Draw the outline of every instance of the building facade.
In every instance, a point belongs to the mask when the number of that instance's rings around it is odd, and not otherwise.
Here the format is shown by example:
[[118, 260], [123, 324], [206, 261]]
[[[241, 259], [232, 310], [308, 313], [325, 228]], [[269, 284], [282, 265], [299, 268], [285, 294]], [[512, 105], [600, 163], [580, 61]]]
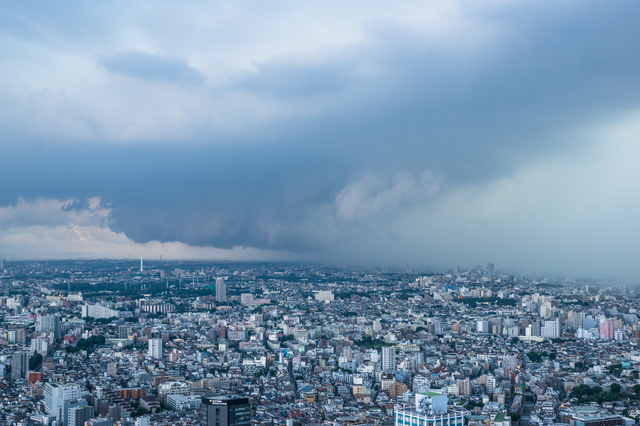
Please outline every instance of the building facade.
[[221, 397], [203, 397], [201, 402], [207, 406], [207, 426], [250, 426], [252, 416], [251, 409], [248, 398], [233, 396], [225, 396]]

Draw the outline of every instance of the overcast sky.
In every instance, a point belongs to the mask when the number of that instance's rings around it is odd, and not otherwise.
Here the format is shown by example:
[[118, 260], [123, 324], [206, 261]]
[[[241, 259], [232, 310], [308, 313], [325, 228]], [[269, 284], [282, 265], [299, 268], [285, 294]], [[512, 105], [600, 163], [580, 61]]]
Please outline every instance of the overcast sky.
[[445, 268], [494, 262], [497, 267], [566, 275], [634, 279], [640, 272], [640, 3], [635, 1], [375, 1], [325, 2], [1, 2], [0, 16], [0, 256], [8, 259], [88, 257], [120, 257], [303, 260], [327, 262]]

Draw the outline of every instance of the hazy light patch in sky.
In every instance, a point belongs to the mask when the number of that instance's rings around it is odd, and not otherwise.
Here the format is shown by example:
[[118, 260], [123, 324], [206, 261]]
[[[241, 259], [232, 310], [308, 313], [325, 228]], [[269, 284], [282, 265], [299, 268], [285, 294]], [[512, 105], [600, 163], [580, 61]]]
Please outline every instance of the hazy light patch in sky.
[[142, 255], [148, 258], [181, 259], [269, 260], [304, 260], [304, 257], [291, 253], [240, 247], [229, 249], [219, 249], [212, 247], [194, 247], [179, 242], [161, 243], [155, 240], [144, 244], [137, 244], [123, 234], [109, 230], [109, 209], [101, 205], [99, 197], [88, 200], [69, 200], [41, 199], [31, 202], [20, 200], [17, 204], [0, 208], [0, 252], [8, 254], [8, 259], [29, 259], [34, 257], [49, 259], [62, 259], [71, 257], [86, 258], [136, 258]]
[[[640, 173], [635, 162], [640, 155], [640, 112], [635, 112], [616, 124], [587, 130], [580, 136], [589, 145], [578, 156], [574, 152], [560, 154], [528, 165], [509, 175], [483, 185], [450, 186], [439, 199], [397, 210], [393, 218], [381, 229], [376, 226], [356, 238], [356, 245], [366, 247], [363, 241], [377, 240], [391, 248], [396, 263], [448, 264], [454, 268], [451, 258], [463, 266], [472, 267], [479, 262], [479, 252], [487, 259], [498, 259], [502, 263], [530, 271], [555, 273], [599, 275], [608, 269], [612, 275], [631, 279], [636, 271], [629, 268], [636, 256], [635, 246], [640, 236], [640, 230], [636, 224], [640, 211]], [[361, 261], [377, 256], [373, 250], [362, 255]], [[361, 253], [349, 245], [345, 250]]]

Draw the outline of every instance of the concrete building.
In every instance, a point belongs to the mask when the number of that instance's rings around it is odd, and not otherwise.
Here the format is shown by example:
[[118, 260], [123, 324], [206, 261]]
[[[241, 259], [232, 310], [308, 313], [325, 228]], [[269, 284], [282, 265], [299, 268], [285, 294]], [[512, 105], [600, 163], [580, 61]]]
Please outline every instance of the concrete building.
[[222, 302], [226, 303], [227, 301], [227, 288], [225, 280], [222, 278], [217, 278], [216, 281], [216, 301], [218, 302]]
[[115, 363], [111, 363], [107, 364], [107, 373], [108, 375], [113, 377], [117, 375], [117, 364]]
[[163, 343], [162, 339], [156, 339], [149, 339], [148, 344], [148, 356], [154, 359], [162, 359], [163, 353]]
[[551, 321], [545, 321], [544, 325], [541, 330], [542, 337], [549, 338], [559, 338], [561, 335], [561, 331], [559, 319]]
[[81, 387], [78, 385], [68, 384], [70, 385], [61, 385], [54, 383], [46, 383], [44, 388], [45, 404], [45, 410], [47, 414], [59, 416], [58, 409], [72, 400], [75, 400], [81, 397]]
[[394, 347], [382, 347], [382, 371], [391, 371], [396, 369], [396, 353]]
[[68, 410], [68, 418], [67, 422], [65, 426], [84, 426], [86, 422], [92, 418], [94, 414], [92, 406], [85, 405], [81, 406], [73, 407]]
[[229, 396], [213, 397], [202, 397], [202, 404], [206, 404], [207, 420], [207, 426], [250, 426], [252, 415], [248, 397]]
[[26, 378], [26, 375], [28, 367], [28, 356], [27, 352], [21, 351], [17, 351], [12, 355], [11, 362], [11, 379], [14, 380], [22, 379]]
[[448, 411], [447, 406], [447, 395], [443, 393], [433, 392], [429, 392], [415, 395], [415, 407], [410, 406], [402, 407], [395, 411], [395, 426], [415, 425], [426, 426], [464, 426], [464, 412], [455, 410], [453, 411]]
[[176, 394], [172, 395], [167, 395], [167, 405], [176, 411], [182, 411], [195, 409], [199, 409], [202, 401], [202, 397], [195, 395], [187, 395]]
[[54, 337], [56, 340], [60, 340], [62, 336], [60, 318], [58, 315], [45, 315], [41, 316], [38, 316], [36, 322], [36, 331], [50, 331], [54, 333]]
[[316, 301], [334, 301], [334, 295], [332, 291], [328, 291], [320, 290], [322, 291], [317, 291], [314, 296]]

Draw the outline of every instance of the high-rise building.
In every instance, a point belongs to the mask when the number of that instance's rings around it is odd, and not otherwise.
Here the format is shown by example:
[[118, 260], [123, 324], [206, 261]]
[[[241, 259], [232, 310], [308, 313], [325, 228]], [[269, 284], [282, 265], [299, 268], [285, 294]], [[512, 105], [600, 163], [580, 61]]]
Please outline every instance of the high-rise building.
[[131, 330], [132, 329], [128, 326], [118, 326], [118, 338], [121, 339], [127, 339], [130, 334]]
[[487, 320], [482, 319], [478, 319], [476, 329], [477, 333], [489, 333], [489, 321]]
[[561, 335], [561, 329], [559, 319], [551, 321], [545, 321], [545, 325], [541, 329], [541, 333], [542, 337], [551, 338], [559, 338]]
[[73, 384], [61, 385], [54, 383], [46, 383], [44, 388], [45, 404], [45, 410], [47, 414], [59, 416], [59, 409], [73, 400], [76, 400], [81, 397], [82, 388], [78, 385]]
[[37, 317], [37, 322], [40, 326], [36, 328], [36, 331], [52, 331], [56, 340], [60, 340], [62, 336], [61, 333], [61, 328], [60, 317], [57, 315], [43, 315]]
[[227, 288], [225, 280], [222, 278], [217, 278], [216, 281], [216, 301], [219, 302], [227, 302]]
[[471, 395], [472, 390], [471, 383], [469, 378], [467, 378], [463, 380], [457, 380], [458, 391], [459, 395]]
[[107, 364], [107, 374], [110, 376], [116, 376], [117, 374], [117, 364], [115, 363], [111, 363]]
[[387, 371], [396, 370], [396, 355], [394, 347], [382, 347], [382, 370]]
[[212, 396], [212, 397], [202, 397], [202, 404], [206, 404], [207, 408], [207, 426], [249, 426], [251, 423], [251, 409], [248, 398], [236, 396]]
[[114, 404], [109, 406], [108, 412], [108, 416], [114, 420], [115, 421], [116, 421], [120, 419], [120, 408], [118, 405]]
[[87, 421], [93, 417], [93, 406], [85, 405], [78, 406], [69, 408], [67, 418], [67, 422], [64, 426], [84, 426]]
[[487, 375], [486, 380], [485, 387], [487, 394], [491, 395], [494, 391], [496, 387], [496, 378], [492, 375]]
[[25, 379], [28, 366], [27, 353], [23, 351], [18, 351], [13, 354], [11, 361], [11, 380]]
[[612, 321], [606, 321], [599, 325], [600, 338], [609, 340], [614, 338], [614, 326]]
[[[70, 424], [69, 419], [71, 413], [74, 408], [83, 408], [89, 406], [86, 400], [82, 398], [79, 398], [68, 401], [59, 408], [61, 416], [57, 417], [63, 421], [59, 422], [64, 426], [68, 426]], [[83, 418], [84, 416], [83, 411], [77, 414], [76, 418]], [[93, 407], [89, 407], [91, 408], [91, 415], [86, 418], [85, 421], [90, 419], [93, 415]], [[84, 422], [81, 423], [84, 425]]]
[[148, 353], [149, 357], [156, 359], [161, 359], [163, 354], [163, 343], [162, 339], [156, 338], [152, 339], [149, 339], [148, 345]]
[[27, 338], [27, 334], [25, 329], [18, 329], [17, 328], [16, 333], [15, 343], [24, 345], [25, 343], [26, 345]]
[[30, 353], [33, 353], [35, 351], [44, 355], [48, 352], [49, 348], [49, 340], [45, 338], [35, 338], [31, 340], [31, 349]]

